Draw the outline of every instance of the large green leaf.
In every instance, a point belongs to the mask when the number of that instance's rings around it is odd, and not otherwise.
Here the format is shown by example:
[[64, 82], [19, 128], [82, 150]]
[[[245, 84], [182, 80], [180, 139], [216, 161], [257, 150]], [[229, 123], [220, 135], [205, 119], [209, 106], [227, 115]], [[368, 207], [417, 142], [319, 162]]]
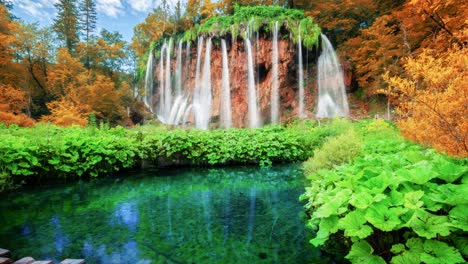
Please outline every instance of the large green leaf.
[[453, 226], [461, 229], [464, 231], [468, 231], [468, 206], [467, 204], [464, 204], [456, 206], [449, 212], [449, 217], [452, 221], [451, 222]]
[[435, 191], [429, 195], [431, 200], [435, 202], [447, 204], [455, 206], [461, 204], [468, 204], [468, 200], [465, 198], [468, 193], [468, 184], [446, 184], [444, 185], [439, 185]]
[[317, 247], [317, 246], [322, 245], [328, 240], [330, 234], [332, 234], [338, 231], [338, 217], [336, 216], [329, 216], [331, 217], [321, 219], [320, 223], [319, 224], [319, 229], [317, 233], [316, 232], [316, 237], [310, 241], [313, 245]]
[[353, 244], [350, 251], [346, 256], [345, 258], [350, 260], [353, 263], [364, 263], [381, 264], [385, 264], [385, 263], [384, 259], [379, 256], [373, 255], [374, 250], [368, 242], [364, 240], [360, 240], [360, 241], [353, 243]]
[[364, 224], [366, 223], [365, 214], [363, 210], [359, 209], [348, 213], [345, 217], [340, 219], [338, 223], [339, 228], [345, 231], [345, 236], [353, 237], [357, 237], [361, 239], [365, 238], [372, 234], [373, 232], [372, 228], [368, 225]]
[[391, 190], [387, 200], [390, 206], [398, 206], [403, 205], [404, 201], [404, 195], [400, 192], [396, 190]]
[[450, 233], [450, 226], [447, 221], [449, 220], [447, 216], [439, 216], [431, 214], [423, 210], [419, 209], [415, 211], [415, 212], [411, 218], [406, 224], [406, 226], [413, 229], [418, 235], [429, 239], [437, 237], [439, 235], [444, 236], [448, 236]]
[[404, 208], [398, 207], [389, 208], [385, 203], [377, 203], [379, 204], [374, 204], [370, 206], [367, 210], [365, 215], [365, 219], [377, 228], [383, 231], [391, 231], [397, 228], [402, 222], [399, 217], [399, 216], [407, 211]]
[[412, 209], [416, 209], [421, 207], [422, 205], [423, 207], [424, 202], [420, 200], [423, 195], [424, 195], [424, 191], [414, 191], [412, 192], [408, 192], [404, 194], [404, 206], [407, 208]]
[[396, 172], [399, 177], [411, 182], [418, 184], [423, 184], [429, 181], [438, 176], [438, 175], [432, 168], [432, 164], [425, 160], [417, 163], [413, 165], [413, 167], [409, 169], [401, 169]]
[[428, 264], [446, 264], [465, 263], [465, 261], [461, 255], [458, 250], [448, 245], [444, 242], [433, 240], [428, 240], [424, 242], [424, 251], [426, 252], [421, 254], [421, 260]]
[[422, 253], [424, 253], [423, 241], [419, 238], [410, 238], [406, 243], [406, 248], [404, 245], [400, 244], [393, 245], [391, 251], [395, 254], [399, 254], [392, 258], [391, 263], [396, 264], [417, 264], [421, 263], [420, 257]]
[[448, 183], [452, 183], [457, 180], [465, 173], [468, 171], [468, 166], [464, 166], [456, 164], [452, 161], [450, 161], [445, 158], [441, 156], [437, 156], [433, 161], [435, 169], [439, 172], [439, 174], [438, 178], [442, 179]]
[[351, 190], [341, 190], [337, 192], [335, 192], [333, 196], [330, 195], [331, 200], [326, 202], [319, 207], [317, 209], [314, 213], [314, 217], [319, 218], [326, 218], [332, 215], [339, 215], [346, 212], [347, 210], [347, 203], [351, 194]]
[[395, 181], [391, 181], [391, 173], [385, 170], [380, 173], [379, 175], [368, 180], [364, 183], [364, 187], [368, 188], [368, 192], [373, 195], [376, 195], [381, 194], [386, 190], [389, 185], [394, 185]]
[[381, 200], [386, 198], [386, 195], [382, 194], [380, 194], [373, 196], [364, 190], [360, 190], [362, 191], [353, 194], [349, 202], [350, 204], [359, 209], [365, 209], [369, 207], [372, 203], [381, 201]]

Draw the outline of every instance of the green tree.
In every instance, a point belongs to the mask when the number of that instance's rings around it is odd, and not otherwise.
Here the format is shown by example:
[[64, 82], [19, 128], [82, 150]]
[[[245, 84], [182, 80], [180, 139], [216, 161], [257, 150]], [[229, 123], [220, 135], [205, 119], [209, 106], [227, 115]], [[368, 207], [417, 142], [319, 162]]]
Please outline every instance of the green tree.
[[57, 33], [59, 40], [64, 42], [66, 47], [72, 55], [75, 51], [76, 47], [79, 42], [79, 33], [80, 29], [78, 16], [79, 12], [76, 4], [76, 0], [60, 0], [54, 5], [57, 10], [57, 16], [54, 20], [53, 27], [54, 31]]
[[95, 31], [96, 27], [97, 18], [96, 5], [94, 0], [84, 0], [79, 4], [80, 19], [79, 23], [83, 32], [84, 38], [85, 36], [86, 50], [85, 67], [89, 69], [90, 65], [90, 57], [88, 49], [90, 37], [91, 34]]
[[12, 1], [6, 0], [0, 0], [0, 5], [5, 5], [3, 6], [7, 7], [8, 10], [11, 10], [13, 7]]

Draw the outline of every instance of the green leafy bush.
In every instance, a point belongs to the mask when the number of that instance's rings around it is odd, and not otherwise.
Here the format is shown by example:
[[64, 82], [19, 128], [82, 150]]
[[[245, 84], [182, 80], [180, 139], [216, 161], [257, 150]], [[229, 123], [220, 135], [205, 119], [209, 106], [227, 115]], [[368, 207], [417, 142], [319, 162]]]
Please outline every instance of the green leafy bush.
[[33, 128], [0, 127], [0, 190], [27, 182], [44, 181], [54, 179], [71, 179], [83, 177], [96, 177], [104, 175], [108, 175], [120, 170], [134, 167], [142, 160], [148, 160], [158, 165], [172, 165], [176, 164], [197, 165], [259, 164], [263, 166], [276, 163], [302, 161], [306, 159], [311, 151], [307, 149], [308, 146], [302, 144], [304, 135], [279, 126], [273, 126], [260, 129], [234, 129], [207, 131], [195, 130], [170, 130], [166, 127], [145, 126], [132, 129], [125, 129], [121, 127], [111, 128], [105, 125], [85, 128], [75, 127], [62, 128], [50, 125], [40, 124]]
[[[324, 245], [329, 246], [340, 240], [347, 249], [346, 258], [354, 263], [464, 263], [468, 255], [466, 237], [468, 226], [466, 193], [468, 193], [468, 167], [465, 160], [454, 160], [437, 153], [409, 143], [396, 136], [388, 138], [366, 137], [362, 154], [347, 164], [328, 170], [319, 170], [309, 176], [310, 184], [302, 198], [309, 200], [306, 206], [311, 215], [307, 225], [318, 233], [310, 242], [316, 246]], [[378, 131], [391, 129], [379, 121], [364, 126], [364, 133], [369, 133], [376, 127]]]
[[316, 172], [321, 169], [331, 169], [335, 166], [341, 165], [350, 162], [354, 158], [358, 156], [361, 152], [362, 146], [362, 141], [360, 137], [352, 130], [335, 137], [328, 138], [328, 140], [323, 144], [321, 148], [314, 151], [313, 157], [309, 158], [304, 164], [304, 170], [307, 174]]
[[159, 134], [149, 134], [145, 135], [142, 143], [142, 147], [143, 156], [156, 162], [164, 162], [168, 160], [176, 163], [178, 162], [199, 165], [206, 165], [250, 163], [265, 165], [271, 164], [275, 162], [287, 162], [300, 161], [306, 158], [306, 151], [299, 140], [299, 136], [291, 133], [282, 127], [275, 126], [258, 129], [233, 129], [208, 131], [198, 130], [174, 130], [169, 133]]

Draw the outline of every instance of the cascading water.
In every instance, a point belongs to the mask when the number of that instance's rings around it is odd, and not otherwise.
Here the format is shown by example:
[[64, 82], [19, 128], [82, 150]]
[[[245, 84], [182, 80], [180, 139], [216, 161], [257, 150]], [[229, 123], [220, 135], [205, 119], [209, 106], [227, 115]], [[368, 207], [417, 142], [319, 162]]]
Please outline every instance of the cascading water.
[[152, 113], [153, 111], [152, 96], [153, 92], [154, 74], [153, 68], [154, 60], [154, 56], [152, 51], [150, 51], [147, 64], [145, 76], [145, 93], [143, 97], [143, 101], [148, 108], [149, 108]]
[[298, 47], [298, 78], [299, 90], [298, 117], [301, 118], [305, 118], [306, 116], [305, 112], [304, 95], [304, 91], [303, 62], [302, 50], [301, 31], [301, 27], [299, 23], [299, 27], [298, 32], [299, 32]]
[[248, 63], [247, 67], [248, 71], [247, 70], [248, 76], [248, 106], [249, 128], [256, 128], [260, 127], [260, 122], [258, 106], [257, 99], [257, 94], [255, 82], [254, 69], [253, 63], [252, 46], [249, 38], [245, 38], [245, 44], [247, 52]]
[[192, 109], [194, 114], [195, 122], [196, 127], [197, 125], [200, 121], [200, 116], [198, 112], [198, 110], [202, 103], [201, 101], [200, 94], [200, 73], [201, 59], [204, 40], [202, 36], [198, 38], [197, 51], [197, 56], [195, 74], [195, 85], [193, 89], [194, 93], [193, 96]]
[[221, 123], [224, 128], [230, 128], [232, 125], [231, 101], [230, 88], [229, 63], [227, 53], [226, 43], [224, 39], [221, 40], [222, 52], [222, 61], [223, 65], [222, 74], [222, 90], [221, 111]]
[[272, 78], [271, 101], [271, 123], [276, 125], [279, 121], [279, 91], [278, 68], [278, 21], [276, 21], [273, 32], [272, 51]]
[[166, 59], [165, 80], [165, 94], [164, 103], [165, 107], [163, 120], [164, 119], [167, 123], [172, 107], [172, 95], [171, 74], [171, 53], [172, 39], [170, 39], [168, 44], [166, 47]]
[[186, 49], [185, 64], [184, 62], [185, 67], [184, 82], [187, 82], [189, 78], [189, 73], [191, 69], [190, 70], [191, 52], [191, 42], [189, 41], [187, 41], [186, 45]]
[[165, 106], [165, 92], [166, 92], [164, 87], [164, 52], [166, 48], [166, 44], [165, 41], [163, 45], [161, 48], [160, 54], [161, 54], [160, 58], [160, 62], [159, 81], [159, 90], [160, 94], [159, 103], [160, 104], [159, 109], [158, 118], [161, 122], [162, 117], [164, 116]]
[[212, 43], [210, 38], [206, 42], [205, 55], [203, 68], [203, 72], [200, 84], [199, 83], [198, 93], [197, 97], [199, 101], [196, 104], [195, 114], [196, 128], [207, 130], [209, 127], [211, 116], [212, 99], [211, 84], [211, 49]]
[[179, 97], [182, 93], [182, 46], [183, 42], [181, 39], [178, 44], [178, 51], [176, 61], [176, 72], [175, 77], [176, 87], [175, 91], [176, 91], [175, 95]]
[[316, 116], [319, 118], [345, 117], [349, 116], [349, 111], [344, 82], [343, 72], [340, 65], [335, 51], [331, 43], [326, 36], [322, 34], [321, 36], [322, 42], [322, 52], [318, 60], [318, 87], [319, 93]]

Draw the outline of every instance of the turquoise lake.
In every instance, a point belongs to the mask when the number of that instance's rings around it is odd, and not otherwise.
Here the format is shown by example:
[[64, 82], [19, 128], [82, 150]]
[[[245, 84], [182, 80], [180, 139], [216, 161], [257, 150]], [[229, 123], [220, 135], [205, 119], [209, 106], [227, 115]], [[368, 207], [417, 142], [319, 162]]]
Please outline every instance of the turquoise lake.
[[303, 263], [329, 263], [319, 250], [308, 244], [312, 234], [305, 226], [303, 203], [297, 199], [304, 190], [303, 174], [298, 165], [283, 165], [269, 168], [241, 167], [192, 169], [188, 168], [148, 170], [127, 173], [118, 177], [78, 182], [68, 184], [30, 188], [0, 196], [0, 248], [8, 248], [16, 258], [31, 256], [37, 259], [59, 261], [66, 258], [85, 258], [87, 263]]

